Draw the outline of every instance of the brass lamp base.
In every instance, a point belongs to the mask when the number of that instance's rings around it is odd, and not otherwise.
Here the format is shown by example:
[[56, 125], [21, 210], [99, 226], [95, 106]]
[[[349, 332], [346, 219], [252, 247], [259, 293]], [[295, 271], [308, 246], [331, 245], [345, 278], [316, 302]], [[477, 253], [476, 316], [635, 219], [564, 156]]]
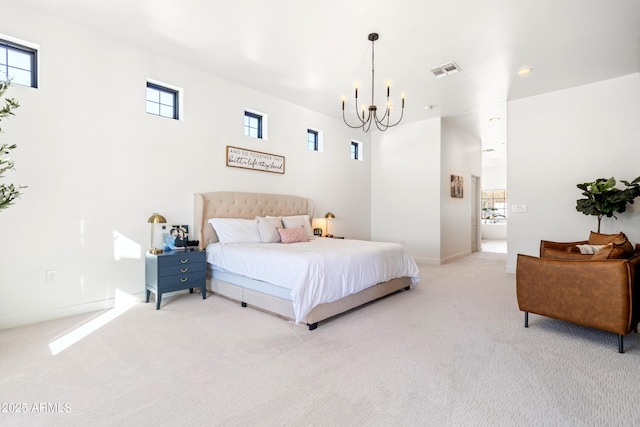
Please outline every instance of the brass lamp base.
[[151, 254], [158, 254], [163, 253], [163, 250], [161, 249], [152, 248], [147, 251]]

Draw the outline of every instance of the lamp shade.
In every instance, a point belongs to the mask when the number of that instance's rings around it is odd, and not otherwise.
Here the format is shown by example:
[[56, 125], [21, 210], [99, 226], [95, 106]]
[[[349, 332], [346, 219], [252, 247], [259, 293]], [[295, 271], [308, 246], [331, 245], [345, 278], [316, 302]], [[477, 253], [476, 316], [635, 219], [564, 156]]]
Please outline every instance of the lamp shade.
[[326, 231], [326, 236], [328, 237], [332, 237], [332, 236], [329, 232], [329, 219], [335, 219], [335, 215], [331, 212], [329, 212], [325, 215]]
[[149, 217], [148, 222], [149, 223], [167, 223], [166, 218], [163, 216], [157, 213], [153, 213], [151, 217]]
[[157, 213], [153, 213], [151, 217], [149, 217], [148, 221], [151, 225], [151, 247], [148, 251], [153, 254], [158, 254], [163, 252], [162, 230], [158, 224], [163, 224], [168, 222], [165, 217]]

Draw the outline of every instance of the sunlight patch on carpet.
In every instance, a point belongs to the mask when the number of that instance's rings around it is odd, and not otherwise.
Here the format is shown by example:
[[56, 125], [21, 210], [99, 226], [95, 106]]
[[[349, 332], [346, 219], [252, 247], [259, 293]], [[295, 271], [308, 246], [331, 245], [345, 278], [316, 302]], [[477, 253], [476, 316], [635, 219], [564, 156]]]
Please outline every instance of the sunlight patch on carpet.
[[113, 320], [130, 309], [139, 302], [138, 298], [116, 288], [113, 308], [63, 336], [50, 343], [49, 346], [52, 355], [56, 355]]

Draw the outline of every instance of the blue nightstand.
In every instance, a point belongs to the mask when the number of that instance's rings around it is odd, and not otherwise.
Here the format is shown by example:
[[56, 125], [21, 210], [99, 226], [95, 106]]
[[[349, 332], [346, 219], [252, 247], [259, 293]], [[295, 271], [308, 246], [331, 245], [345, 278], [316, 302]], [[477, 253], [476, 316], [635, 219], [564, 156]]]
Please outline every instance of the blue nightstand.
[[145, 273], [146, 285], [146, 302], [149, 303], [150, 293], [154, 292], [156, 296], [156, 310], [160, 308], [162, 293], [170, 292], [187, 289], [193, 294], [193, 288], [200, 287], [203, 299], [206, 299], [206, 252], [195, 248], [195, 250], [180, 250], [168, 251], [158, 254], [146, 253]]

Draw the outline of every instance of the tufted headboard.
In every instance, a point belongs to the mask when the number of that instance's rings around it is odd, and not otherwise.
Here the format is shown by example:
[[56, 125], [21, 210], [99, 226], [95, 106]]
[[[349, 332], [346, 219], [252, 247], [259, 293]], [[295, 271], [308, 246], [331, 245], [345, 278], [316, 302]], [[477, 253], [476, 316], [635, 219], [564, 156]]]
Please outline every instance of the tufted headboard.
[[207, 221], [211, 218], [238, 218], [253, 219], [257, 216], [274, 216], [301, 215], [308, 214], [311, 219], [314, 213], [314, 202], [310, 199], [297, 196], [274, 194], [234, 192], [210, 192], [194, 194], [194, 235], [200, 242], [200, 248], [204, 249], [208, 244], [218, 242], [218, 237], [213, 228]]

